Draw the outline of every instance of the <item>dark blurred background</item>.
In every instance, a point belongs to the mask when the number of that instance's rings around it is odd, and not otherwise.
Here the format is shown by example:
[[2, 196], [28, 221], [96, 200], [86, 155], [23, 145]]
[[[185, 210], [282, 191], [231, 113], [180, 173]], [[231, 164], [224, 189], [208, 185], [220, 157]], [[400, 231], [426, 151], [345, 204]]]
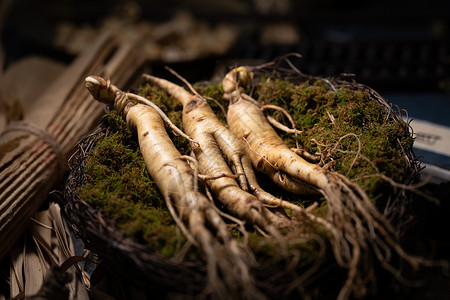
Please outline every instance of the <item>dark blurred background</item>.
[[390, 1], [274, 0], [229, 0], [225, 1], [187, 0], [126, 1], [48, 0], [37, 1], [27, 0], [1, 0], [9, 3], [9, 9], [2, 15], [3, 31], [2, 39], [6, 54], [6, 65], [22, 56], [38, 53], [67, 61], [72, 58], [63, 50], [55, 46], [54, 39], [61, 24], [70, 23], [76, 26], [97, 26], [106, 18], [110, 16], [154, 22], [163, 22], [179, 11], [187, 11], [197, 18], [212, 24], [220, 22], [228, 23], [238, 27], [239, 37], [230, 50], [219, 59], [258, 59], [266, 61], [289, 52], [299, 52], [303, 57], [298, 63], [303, 72], [315, 75], [334, 76], [343, 73], [354, 73], [357, 81], [367, 84], [380, 91], [442, 91], [450, 89], [448, 82], [449, 78], [450, 2], [440, 0], [418, 1]]
[[[218, 67], [225, 67], [242, 62], [263, 63], [290, 52], [300, 53], [303, 58], [291, 60], [304, 73], [322, 76], [338, 76], [343, 73], [352, 75], [354, 80], [369, 85], [385, 97], [391, 103], [407, 110], [410, 118], [428, 121], [444, 126], [442, 134], [436, 135], [429, 128], [416, 130], [419, 136], [417, 151], [424, 162], [443, 168], [436, 171], [446, 180], [450, 180], [450, 130], [450, 119], [447, 115], [450, 109], [450, 2], [441, 0], [358, 1], [306, 0], [233, 0], [219, 1], [197, 0], [114, 1], [62, 0], [2, 0], [0, 13], [4, 54], [4, 69], [21, 58], [30, 55], [41, 55], [67, 63], [72, 60], [89, 40], [80, 38], [103, 26], [108, 19], [114, 18], [123, 24], [149, 22], [153, 25], [166, 23], [180, 12], [186, 12], [194, 20], [211, 27], [224, 23], [234, 27], [235, 38], [223, 46], [223, 51], [198, 51], [195, 56], [190, 53], [200, 46], [193, 42], [191, 49], [181, 49], [175, 58], [158, 57], [151, 60], [152, 71], [156, 73], [166, 64], [174, 66], [190, 81], [210, 80]], [[434, 153], [433, 148], [436, 141], [442, 144], [440, 151]], [[168, 44], [168, 38], [177, 39], [176, 34], [157, 41]], [[215, 43], [213, 34], [204, 43]], [[163, 48], [162, 53], [170, 53], [172, 49]], [[217, 41], [216, 48], [220, 48], [221, 41]], [[179, 36], [187, 33], [181, 29]]]

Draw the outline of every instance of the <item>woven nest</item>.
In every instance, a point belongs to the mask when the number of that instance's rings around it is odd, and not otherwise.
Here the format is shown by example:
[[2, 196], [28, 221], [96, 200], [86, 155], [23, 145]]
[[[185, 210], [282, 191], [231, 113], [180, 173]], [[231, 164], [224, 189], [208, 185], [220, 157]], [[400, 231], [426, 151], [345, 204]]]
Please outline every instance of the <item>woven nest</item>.
[[[78, 143], [78, 149], [71, 160], [70, 167], [70, 173], [65, 186], [65, 200], [64, 207], [68, 220], [75, 232], [84, 242], [86, 248], [98, 254], [110, 268], [122, 274], [139, 289], [157, 291], [166, 296], [168, 292], [177, 294], [190, 295], [200, 294], [206, 283], [206, 266], [204, 261], [193, 259], [180, 261], [164, 258], [154, 253], [147, 247], [128, 237], [116, 228], [114, 221], [106, 219], [102, 214], [101, 210], [95, 209], [78, 196], [77, 189], [86, 182], [85, 168], [90, 149], [95, 145], [96, 141], [95, 137], [102, 133], [108, 136], [110, 129], [104, 124], [100, 124], [97, 128]], [[286, 59], [254, 68], [255, 80], [261, 79], [264, 75], [276, 72], [284, 79], [296, 84], [308, 81], [323, 80], [334, 90], [343, 87], [354, 90], [361, 90], [367, 92], [372, 100], [378, 104], [386, 111], [388, 116], [387, 121], [403, 122], [398, 111], [395, 111], [375, 90], [356, 82], [346, 75], [339, 78], [319, 78], [304, 74], [294, 68]], [[384, 214], [389, 219], [393, 226], [405, 230], [402, 223], [411, 218], [410, 206], [412, 202], [410, 193], [406, 189], [396, 188], [390, 196], [384, 209]], [[261, 289], [270, 297], [276, 297], [285, 286], [278, 286], [289, 281], [288, 275], [280, 273], [277, 278], [271, 270], [257, 269]], [[404, 184], [408, 184], [417, 179], [420, 171], [419, 165], [411, 149], [403, 149], [408, 163], [404, 176]], [[318, 281], [323, 276], [317, 275], [314, 280]]]

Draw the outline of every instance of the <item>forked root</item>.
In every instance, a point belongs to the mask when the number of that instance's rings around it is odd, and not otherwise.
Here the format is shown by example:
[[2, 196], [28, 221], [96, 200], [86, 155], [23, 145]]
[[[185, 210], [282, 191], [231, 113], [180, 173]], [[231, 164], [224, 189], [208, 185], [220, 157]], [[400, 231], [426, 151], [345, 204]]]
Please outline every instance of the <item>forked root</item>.
[[287, 219], [267, 209], [263, 204], [274, 207], [283, 206], [291, 208], [295, 211], [301, 210], [301, 208], [276, 198], [263, 190], [258, 184], [250, 160], [246, 154], [241, 141], [220, 122], [204, 98], [197, 93], [191, 94], [183, 88], [164, 79], [145, 74], [144, 79], [166, 90], [183, 105], [183, 124], [187, 134], [193, 139], [199, 143], [199, 147], [193, 149], [193, 153], [198, 161], [201, 177], [204, 177], [213, 194], [226, 209], [235, 216], [268, 232], [274, 233], [276, 227], [285, 227]]

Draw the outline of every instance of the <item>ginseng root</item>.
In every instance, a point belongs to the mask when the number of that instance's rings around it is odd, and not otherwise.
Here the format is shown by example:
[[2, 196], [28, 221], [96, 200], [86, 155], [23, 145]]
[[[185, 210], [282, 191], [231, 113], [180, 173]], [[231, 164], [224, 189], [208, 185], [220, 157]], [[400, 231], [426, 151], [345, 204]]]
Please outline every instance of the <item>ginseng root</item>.
[[[205, 254], [207, 262], [208, 284], [205, 292], [212, 294], [213, 298], [223, 299], [234, 298], [238, 295], [242, 295], [247, 298], [265, 297], [254, 287], [247, 263], [250, 259], [236, 240], [231, 237], [225, 223], [211, 202], [201, 193], [197, 189], [197, 180], [195, 171], [188, 162], [189, 158], [182, 156], [175, 147], [166, 131], [164, 123], [159, 113], [150, 106], [139, 104], [133, 104], [130, 100], [139, 100], [139, 96], [129, 93], [122, 92], [118, 88], [98, 76], [91, 76], [86, 79], [86, 86], [94, 97], [97, 100], [114, 105], [115, 109], [122, 113], [129, 125], [136, 129], [140, 147], [147, 169], [163, 196], [172, 215], [189, 240], [200, 247]], [[212, 229], [221, 241], [216, 238], [213, 232], [208, 227]]]
[[251, 159], [254, 168], [265, 173], [279, 186], [289, 191], [301, 194], [309, 191], [304, 189], [305, 185], [314, 187], [323, 194], [327, 202], [327, 220], [336, 230], [329, 236], [337, 262], [343, 267], [348, 269], [348, 277], [337, 299], [347, 299], [352, 295], [362, 297], [366, 292], [366, 283], [371, 280], [374, 275], [369, 255], [374, 254], [384, 267], [394, 273], [398, 272], [390, 265], [391, 255], [391, 249], [395, 250], [399, 256], [406, 260], [415, 268], [421, 262], [420, 258], [411, 256], [405, 253], [396, 240], [394, 230], [387, 220], [373, 205], [363, 189], [342, 175], [331, 172], [317, 165], [308, 162], [296, 154], [287, 146], [268, 122], [256, 101], [246, 94], [241, 84], [251, 80], [252, 75], [248, 67], [238, 67], [229, 72], [222, 81], [224, 92], [224, 97], [230, 101], [227, 114], [227, 120], [230, 130], [236, 134], [239, 138], [245, 140], [247, 153]]
[[256, 180], [256, 176], [253, 172], [250, 160], [246, 154], [241, 141], [220, 121], [204, 98], [197, 94], [192, 94], [183, 88], [167, 80], [144, 74], [145, 79], [165, 90], [180, 102], [183, 106], [183, 112], [182, 116], [184, 129], [188, 135], [198, 143], [200, 147], [193, 147], [193, 152], [199, 163], [199, 172], [206, 176], [206, 182], [217, 199], [229, 212], [248, 223], [255, 225], [269, 233], [275, 233], [275, 228], [285, 226], [288, 219], [280, 214], [274, 213], [262, 204], [281, 207], [286, 206], [296, 211], [302, 211], [303, 209], [288, 202], [278, 199], [261, 189]]

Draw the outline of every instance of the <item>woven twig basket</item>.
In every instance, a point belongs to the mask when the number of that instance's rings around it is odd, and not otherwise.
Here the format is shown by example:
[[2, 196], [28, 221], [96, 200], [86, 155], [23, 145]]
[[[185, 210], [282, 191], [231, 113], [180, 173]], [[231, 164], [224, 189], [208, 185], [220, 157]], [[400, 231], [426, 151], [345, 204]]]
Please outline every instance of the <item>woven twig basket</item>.
[[[114, 226], [114, 221], [105, 219], [100, 211], [92, 207], [77, 195], [77, 190], [86, 181], [85, 166], [89, 151], [95, 145], [95, 137], [101, 133], [108, 134], [109, 129], [103, 123], [78, 143], [78, 149], [70, 161], [70, 173], [65, 186], [65, 200], [64, 207], [68, 220], [75, 232], [84, 242], [86, 247], [99, 255], [110, 268], [122, 274], [139, 289], [156, 291], [163, 295], [170, 293], [193, 295], [200, 293], [206, 285], [206, 267], [204, 262], [199, 260], [192, 260], [176, 261], [163, 258], [153, 253], [145, 246], [127, 237]], [[328, 79], [322, 79], [334, 88], [344, 87], [354, 90], [364, 90], [370, 95], [371, 99], [380, 105], [388, 114], [388, 121], [403, 122], [398, 112], [394, 111], [384, 98], [371, 88], [353, 81], [347, 75], [340, 78]], [[408, 208], [411, 203], [411, 195], [405, 190], [397, 188], [395, 194], [390, 195], [389, 206], [384, 208], [384, 213], [394, 226], [405, 229], [400, 224], [405, 220], [410, 218]], [[263, 65], [254, 69], [256, 81], [266, 74], [276, 72], [287, 80], [297, 84], [307, 81], [317, 80], [319, 78], [301, 73], [290, 65], [283, 67], [285, 60]], [[273, 286], [285, 280], [274, 280], [274, 274], [268, 270], [258, 270], [261, 272], [255, 276], [264, 284], [258, 284], [269, 297], [276, 297], [278, 292], [285, 287], [279, 286]], [[420, 168], [412, 149], [404, 149], [408, 164], [403, 183], [408, 184], [417, 179], [420, 172]], [[409, 127], [405, 125], [405, 130], [409, 131]]]

